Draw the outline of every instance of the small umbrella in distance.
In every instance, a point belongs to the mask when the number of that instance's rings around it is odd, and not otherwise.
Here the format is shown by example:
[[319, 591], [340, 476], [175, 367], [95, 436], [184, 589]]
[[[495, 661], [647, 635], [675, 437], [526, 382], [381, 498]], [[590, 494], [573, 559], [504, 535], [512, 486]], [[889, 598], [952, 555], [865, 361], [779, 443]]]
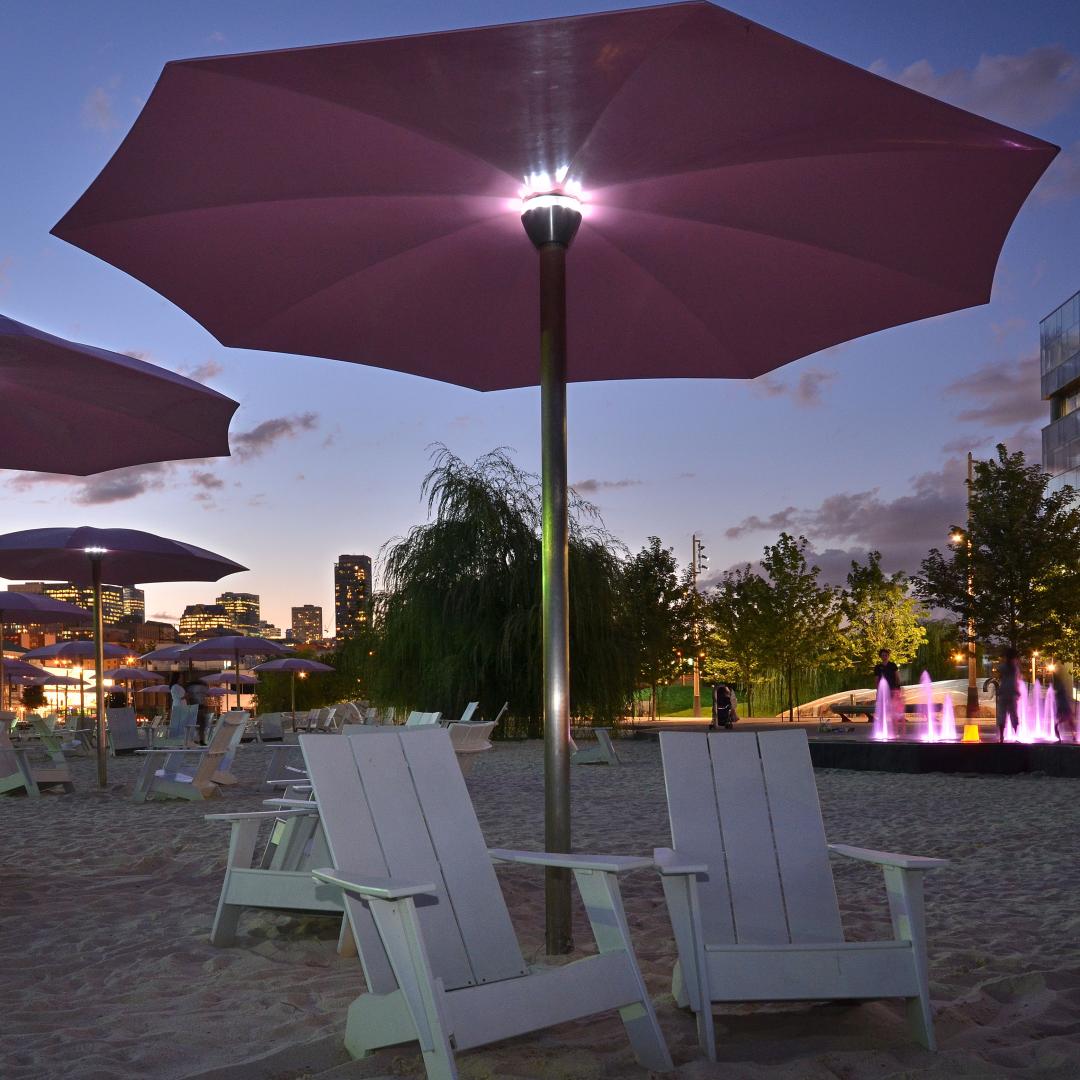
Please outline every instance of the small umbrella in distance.
[[0, 575], [7, 577], [39, 577], [94, 586], [94, 631], [97, 710], [97, 766], [99, 786], [107, 786], [103, 674], [105, 650], [101, 588], [103, 581], [124, 586], [167, 581], [214, 581], [247, 568], [227, 558], [198, 547], [137, 530], [82, 527], [26, 530], [0, 536]]
[[[183, 655], [193, 660], [198, 659], [233, 660], [235, 670], [239, 670], [241, 656], [286, 656], [288, 651], [280, 645], [258, 636], [235, 635], [226, 634], [209, 637], [188, 646]], [[239, 708], [239, 686], [236, 686], [236, 708]]]
[[211, 686], [221, 685], [234, 686], [238, 683], [243, 687], [247, 687], [257, 685], [259, 681], [257, 677], [248, 673], [237, 673], [233, 670], [229, 670], [212, 674], [201, 678], [201, 681]]
[[228, 428], [238, 403], [202, 384], [134, 358], [59, 338], [0, 315], [0, 442], [0, 468], [85, 476], [122, 467], [154, 462], [229, 455]]
[[4, 699], [3, 693], [5, 665], [3, 653], [3, 645], [5, 630], [5, 621], [10, 621], [11, 616], [15, 616], [19, 622], [35, 624], [72, 624], [91, 621], [92, 613], [78, 606], [43, 595], [0, 590], [0, 704]]
[[[752, 378], [815, 351], [885, 328], [987, 302], [1002, 243], [1021, 206], [1058, 148], [840, 61], [719, 7], [699, 1], [433, 34], [169, 62], [122, 146], [53, 232], [168, 296], [228, 346], [307, 354], [369, 364], [485, 390], [541, 385], [542, 617], [545, 753], [545, 847], [570, 851], [568, 525], [566, 388], [568, 381], [655, 378]], [[547, 947], [554, 954], [571, 948], [569, 874], [547, 870]]]
[[295, 699], [295, 681], [297, 676], [303, 678], [310, 674], [331, 672], [335, 670], [332, 666], [302, 657], [284, 657], [257, 666], [253, 670], [260, 673], [283, 672], [290, 672], [290, 707], [294, 729], [296, 720]]
[[[30, 651], [23, 656], [48, 662], [52, 661], [79, 662], [85, 671], [85, 660], [94, 660], [96, 656], [96, 641], [79, 639], [69, 641], [59, 642]], [[115, 659], [127, 657], [131, 651], [114, 643], [102, 643], [102, 659]], [[80, 676], [78, 682], [80, 686], [80, 715], [85, 717], [85, 680]], [[99, 704], [99, 709], [103, 710], [103, 705]]]

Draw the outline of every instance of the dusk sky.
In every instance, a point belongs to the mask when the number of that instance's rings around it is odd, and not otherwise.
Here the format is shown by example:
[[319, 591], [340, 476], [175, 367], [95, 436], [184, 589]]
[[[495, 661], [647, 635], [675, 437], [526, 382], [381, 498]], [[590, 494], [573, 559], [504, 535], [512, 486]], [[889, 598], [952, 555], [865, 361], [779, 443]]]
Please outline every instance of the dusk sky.
[[[212, 549], [252, 568], [220, 582], [148, 586], [147, 617], [177, 618], [186, 603], [212, 600], [222, 589], [260, 593], [264, 617], [286, 628], [292, 605], [319, 603], [332, 623], [332, 563], [339, 553], [371, 554], [425, 518], [419, 488], [436, 442], [469, 459], [503, 445], [529, 470], [539, 470], [538, 390], [484, 393], [332, 360], [225, 349], [183, 311], [128, 276], [48, 234], [105, 164], [136, 117], [165, 61], [186, 57], [327, 43], [614, 9], [626, 5], [529, 0], [422, 2], [188, 0], [184, 3], [6, 1], [0, 48], [0, 105], [6, 149], [0, 179], [0, 312], [52, 333], [134, 355], [198, 378], [239, 401], [230, 459], [143, 467], [82, 479], [0, 471], [2, 531], [64, 524], [143, 528]], [[878, 547], [888, 567], [911, 569], [963, 514], [964, 453], [1003, 442], [1036, 458], [1047, 411], [1038, 389], [1038, 320], [1080, 288], [1080, 18], [1075, 0], [910, 0], [882, 5], [856, 0], [746, 0], [734, 10], [798, 40], [1064, 147], [1020, 214], [1003, 251], [990, 305], [887, 331], [810, 356], [753, 382], [666, 380], [572, 385], [569, 391], [570, 481], [599, 507], [609, 529], [634, 550], [655, 533], [686, 562], [692, 532], [704, 537], [714, 572], [758, 555], [782, 528], [808, 536], [834, 581], [852, 556]]]

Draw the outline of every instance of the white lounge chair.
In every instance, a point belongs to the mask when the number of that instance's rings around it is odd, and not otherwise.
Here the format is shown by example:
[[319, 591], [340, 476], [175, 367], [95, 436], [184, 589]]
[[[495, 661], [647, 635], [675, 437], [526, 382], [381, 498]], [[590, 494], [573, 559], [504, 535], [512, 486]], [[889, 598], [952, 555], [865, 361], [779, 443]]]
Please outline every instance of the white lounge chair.
[[[660, 737], [673, 847], [655, 851], [679, 953], [673, 986], [677, 1003], [696, 1012], [700, 1044], [711, 1061], [716, 1057], [711, 1002], [906, 998], [910, 1026], [917, 1040], [933, 1050], [934, 1036], [928, 986], [922, 872], [944, 864], [944, 860], [878, 852], [826, 842], [805, 730], [761, 733], [662, 733]], [[887, 941], [845, 943], [829, 858], [829, 851], [883, 866], [895, 937]]]
[[[381, 1047], [418, 1041], [431, 1080], [456, 1078], [455, 1052], [617, 1008], [640, 1064], [660, 1072], [673, 1067], [633, 952], [616, 874], [649, 865], [643, 858], [487, 850], [446, 731], [406, 731], [398, 729], [361, 736], [300, 739], [335, 868], [314, 871], [316, 878], [343, 891], [348, 920], [360, 952], [368, 990], [349, 1007], [344, 1045], [355, 1058]], [[596, 955], [534, 974], [523, 960], [491, 860], [573, 869], [600, 950]]]
[[198, 715], [198, 706], [194, 704], [190, 705], [186, 704], [172, 705], [167, 731], [158, 740], [153, 743], [153, 747], [186, 747], [191, 745], [197, 725]]
[[230, 749], [235, 747], [244, 729], [244, 718], [238, 715], [225, 714], [208, 747], [195, 747], [177, 750], [157, 748], [135, 752], [146, 757], [132, 796], [135, 801], [142, 802], [155, 797], [200, 800], [219, 794], [214, 777]]
[[571, 735], [569, 739], [571, 754], [571, 763], [579, 765], [588, 764], [600, 764], [617, 765], [621, 764], [613, 744], [609, 729], [604, 726], [591, 729], [596, 739], [596, 745], [583, 748], [578, 745]]
[[447, 728], [453, 748], [463, 775], [470, 775], [476, 755], [494, 749], [489, 737], [495, 725], [493, 721], [469, 723], [461, 722], [449, 724]]
[[424, 712], [412, 711], [408, 716], [404, 726], [409, 727], [417, 727], [434, 726], [439, 724], [441, 716], [441, 712]]
[[132, 753], [147, 746], [147, 741], [143, 733], [138, 727], [134, 707], [129, 706], [106, 709], [107, 727], [108, 752], [113, 756], [124, 753]]
[[67, 792], [73, 792], [75, 788], [69, 766], [64, 762], [62, 752], [58, 761], [54, 758], [47, 764], [36, 764], [31, 762], [26, 750], [13, 748], [8, 731], [8, 723], [0, 723], [0, 794], [23, 789], [29, 797], [38, 797], [42, 786], [60, 786]]
[[479, 706], [479, 701], [473, 701], [466, 704], [461, 716], [457, 722], [460, 723], [467, 723], [472, 722]]
[[230, 710], [219, 717], [214, 729], [215, 734], [226, 718], [237, 718], [242, 724], [239, 732], [233, 731], [227, 746], [225, 755], [211, 778], [215, 784], [231, 786], [239, 783], [238, 778], [232, 774], [231, 769], [244, 734], [248, 728], [250, 721], [250, 713], [245, 710]]

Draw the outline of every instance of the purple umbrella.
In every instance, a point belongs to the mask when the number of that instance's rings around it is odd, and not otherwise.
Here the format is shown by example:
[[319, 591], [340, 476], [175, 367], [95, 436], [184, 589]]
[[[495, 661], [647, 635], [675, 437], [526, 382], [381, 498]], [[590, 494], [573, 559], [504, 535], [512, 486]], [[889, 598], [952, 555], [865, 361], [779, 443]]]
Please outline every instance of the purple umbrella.
[[[94, 586], [94, 613], [98, 751], [97, 756], [99, 786], [104, 787], [107, 782], [103, 669], [109, 646], [105, 645], [101, 590], [103, 580], [122, 586], [164, 581], [216, 581], [229, 574], [245, 570], [243, 566], [207, 550], [137, 530], [83, 527], [28, 530], [0, 536], [0, 575], [7, 577], [36, 576]], [[64, 646], [87, 644], [71, 642]]]
[[4, 436], [0, 449], [0, 468], [83, 475], [152, 462], [229, 455], [228, 428], [238, 403], [206, 386], [134, 358], [59, 338], [0, 315], [0, 429]]
[[92, 613], [77, 606], [42, 595], [7, 591], [0, 591], [0, 702], [2, 702], [5, 673], [5, 663], [3, 655], [4, 623], [13, 614], [20, 622], [38, 624], [63, 624], [85, 622], [92, 619]]
[[171, 686], [166, 684], [158, 684], [141, 688], [135, 691], [136, 694], [158, 695], [171, 693]]
[[174, 644], [160, 647], [143, 655], [139, 658], [144, 662], [153, 660], [157, 661], [170, 660], [176, 660], [182, 658], [182, 654], [190, 647], [186, 644]]
[[245, 673], [238, 674], [231, 670], [213, 674], [203, 677], [200, 681], [210, 685], [234, 685], [238, 683], [243, 686], [252, 686], [258, 684], [259, 680], [256, 676]]
[[267, 662], [257, 666], [253, 670], [260, 673], [269, 672], [288, 672], [290, 676], [290, 700], [293, 723], [295, 728], [296, 715], [295, 704], [295, 681], [298, 674], [302, 679], [309, 674], [331, 672], [337, 670], [331, 666], [302, 657], [287, 657]]
[[[192, 659], [215, 660], [233, 659], [234, 663], [234, 670], [239, 670], [241, 656], [287, 656], [287, 650], [281, 646], [262, 637], [239, 635], [217, 635], [194, 643], [187, 648], [185, 655]], [[240, 688], [236, 686], [236, 708], [239, 708]]]
[[[69, 662], [75, 660], [83, 661], [96, 658], [96, 641], [81, 639], [68, 641], [58, 642], [29, 651], [23, 656], [46, 661], [59, 660]], [[129, 649], [110, 643], [102, 643], [102, 659], [114, 659], [127, 657], [130, 653]], [[80, 715], [85, 717], [85, 682], [81, 677], [77, 680], [80, 686]], [[99, 710], [104, 706], [99, 703]]]
[[[566, 382], [577, 380], [673, 377], [753, 377], [801, 356], [873, 331], [987, 301], [1000, 248], [1016, 214], [1057, 148], [860, 70], [708, 3], [694, 2], [464, 31], [169, 63], [118, 152], [53, 232], [129, 273], [179, 304], [226, 345], [329, 357], [409, 372], [481, 389], [541, 385], [546, 847], [570, 851], [566, 433]], [[548, 951], [569, 948], [569, 875], [549, 870]], [[580, 226], [567, 309], [567, 251]], [[530, 260], [520, 224], [540, 256]], [[566, 355], [567, 325], [576, 349]]]

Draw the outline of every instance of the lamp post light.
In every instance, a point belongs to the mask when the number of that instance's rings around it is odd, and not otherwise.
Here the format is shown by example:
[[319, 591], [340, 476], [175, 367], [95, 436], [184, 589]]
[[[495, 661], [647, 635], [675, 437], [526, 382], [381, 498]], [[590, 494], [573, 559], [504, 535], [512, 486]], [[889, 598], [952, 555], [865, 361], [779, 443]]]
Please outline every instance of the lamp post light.
[[[700, 674], [700, 656], [699, 627], [696, 612], [697, 595], [692, 598], [695, 605], [693, 612], [692, 638], [693, 654], [692, 664], [693, 684], [693, 716], [698, 719], [701, 715]], [[691, 575], [693, 593], [697, 593], [697, 575], [707, 569], [708, 561], [702, 541], [694, 533], [692, 540]]]
[[973, 548], [971, 539], [973, 474], [973, 454], [969, 451], [967, 455], [967, 532], [955, 531], [949, 537], [954, 544], [967, 543], [967, 592], [969, 604], [967, 623], [967, 657], [968, 675], [967, 698], [967, 717], [977, 717], [979, 707], [976, 671], [976, 647], [973, 606], [974, 602], [974, 591], [972, 562]]
[[1037, 658], [1039, 655], [1039, 650], [1032, 650], [1031, 665], [1031, 683], [1033, 687], [1036, 680], [1036, 668]]

